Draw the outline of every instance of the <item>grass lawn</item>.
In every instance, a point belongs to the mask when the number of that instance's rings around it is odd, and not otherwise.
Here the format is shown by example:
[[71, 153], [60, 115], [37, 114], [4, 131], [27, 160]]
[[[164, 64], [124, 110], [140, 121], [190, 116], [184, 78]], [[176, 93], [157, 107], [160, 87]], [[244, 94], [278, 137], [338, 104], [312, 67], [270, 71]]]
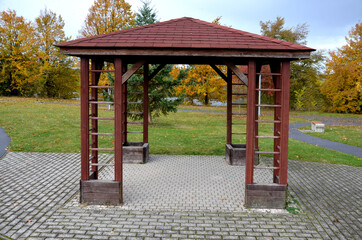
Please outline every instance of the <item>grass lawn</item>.
[[[317, 137], [329, 140], [359, 147], [362, 147], [362, 142], [361, 138], [362, 134], [362, 127], [360, 126], [344, 126], [332, 125], [329, 125], [325, 126], [325, 132], [323, 133], [309, 132], [303, 132], [306, 134]], [[310, 130], [311, 128], [310, 126], [306, 126], [299, 129], [306, 130]]]
[[[7, 98], [1, 97], [0, 99], [12, 99], [12, 101], [0, 101], [0, 124], [12, 138], [12, 151], [38, 152], [80, 152], [80, 105], [48, 104], [33, 102], [20, 102], [13, 98]], [[205, 113], [180, 111], [155, 119], [149, 130], [150, 153], [155, 154], [180, 154], [203, 155], [224, 155], [226, 138], [226, 117], [224, 113]], [[329, 150], [292, 139], [289, 139], [289, 158], [298, 160], [335, 163], [356, 166], [362, 166], [362, 160], [354, 156]], [[100, 141], [100, 147], [113, 147], [113, 136], [101, 136]], [[113, 132], [113, 122], [101, 121], [99, 127], [101, 132]], [[263, 139], [260, 143], [261, 150], [272, 150], [274, 142], [270, 139]], [[272, 124], [261, 124], [259, 128], [262, 135], [272, 135]], [[105, 108], [100, 111], [100, 116], [110, 117], [115, 113]], [[129, 134], [129, 141], [140, 141], [142, 136], [134, 134]], [[233, 143], [245, 142], [245, 136], [238, 136], [233, 139]], [[268, 120], [273, 117], [269, 112], [261, 117]], [[130, 131], [140, 130], [140, 126], [130, 126]], [[306, 120], [293, 117], [290, 121], [298, 122]], [[234, 132], [245, 132], [245, 127], [235, 126], [240, 129]], [[235, 121], [242, 121], [246, 119], [235, 118]]]

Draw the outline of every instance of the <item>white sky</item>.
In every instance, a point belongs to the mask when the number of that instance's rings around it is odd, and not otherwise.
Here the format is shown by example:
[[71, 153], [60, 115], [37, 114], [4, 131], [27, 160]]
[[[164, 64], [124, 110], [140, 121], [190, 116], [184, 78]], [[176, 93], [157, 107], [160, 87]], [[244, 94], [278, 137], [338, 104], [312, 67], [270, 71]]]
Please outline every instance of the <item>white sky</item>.
[[[260, 21], [275, 20], [277, 16], [285, 17], [286, 21], [286, 26], [292, 27], [306, 22], [309, 26], [309, 34], [307, 40], [307, 46], [318, 49], [333, 50], [345, 44], [345, 37], [350, 29], [362, 19], [362, 0], [152, 0], [152, 6], [157, 11], [159, 20], [164, 21], [185, 16], [196, 18], [210, 22], [218, 16], [222, 16], [221, 23], [234, 28], [258, 34], [260, 34]], [[90, 7], [95, 0], [0, 0], [0, 12], [9, 9], [16, 10], [17, 14], [23, 16], [28, 20], [33, 21], [45, 7], [61, 15], [65, 22], [65, 33], [74, 39], [78, 37], [78, 32], [81, 28]], [[141, 0], [125, 0], [132, 5], [132, 10], [137, 11], [142, 5]]]

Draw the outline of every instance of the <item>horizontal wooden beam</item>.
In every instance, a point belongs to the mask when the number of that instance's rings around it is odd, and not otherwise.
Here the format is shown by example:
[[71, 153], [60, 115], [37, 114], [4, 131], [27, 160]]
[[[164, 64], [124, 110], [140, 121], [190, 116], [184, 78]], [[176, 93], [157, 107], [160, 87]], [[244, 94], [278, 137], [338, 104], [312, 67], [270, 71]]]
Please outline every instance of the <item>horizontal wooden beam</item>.
[[[128, 49], [122, 48], [83, 48], [65, 47], [61, 47], [59, 51], [63, 54], [75, 56], [108, 56], [109, 58], [113, 58], [113, 56], [120, 56], [137, 57], [139, 60], [139, 56], [147, 57], [162, 57], [166, 59], [169, 57], [176, 57], [176, 59], [168, 59], [166, 63], [175, 64], [185, 64], [189, 63], [189, 59], [193, 59], [200, 57], [200, 64], [209, 64], [211, 61], [210, 57], [235, 58], [259, 58], [282, 59], [296, 60], [310, 58], [310, 51], [292, 51], [264, 50], [266, 51], [259, 50], [227, 49], [169, 49], [165, 48], [159, 49], [144, 49], [132, 48]], [[180, 57], [187, 57], [186, 61], [178, 61]], [[147, 61], [151, 64], [155, 62]]]
[[127, 72], [123, 74], [122, 79], [122, 84], [126, 82], [142, 65], [147, 61], [145, 60], [141, 60], [137, 62], [127, 71]]
[[148, 79], [150, 80], [158, 74], [163, 68], [166, 64], [161, 64], [149, 75]]
[[235, 74], [242, 82], [244, 82], [245, 85], [248, 86], [248, 78], [244, 75], [240, 69], [235, 66], [232, 62], [226, 61], [225, 60], [225, 65], [227, 65]]
[[209, 65], [219, 74], [220, 78], [221, 77], [227, 82], [228, 82], [228, 78], [226, 76], [216, 65], [212, 64]]

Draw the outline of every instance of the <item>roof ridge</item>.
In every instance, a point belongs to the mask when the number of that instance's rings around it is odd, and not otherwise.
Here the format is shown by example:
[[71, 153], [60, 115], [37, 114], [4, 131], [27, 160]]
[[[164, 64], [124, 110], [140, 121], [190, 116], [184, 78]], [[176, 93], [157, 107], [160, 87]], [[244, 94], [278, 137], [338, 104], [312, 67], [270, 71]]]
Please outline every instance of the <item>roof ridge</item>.
[[290, 42], [283, 40], [278, 39], [266, 36], [264, 36], [237, 29], [221, 25], [212, 23], [198, 19], [192, 18], [190, 17], [188, 18], [194, 22], [195, 22], [210, 26], [215, 27], [217, 27], [221, 29], [230, 31], [231, 32], [241, 34], [245, 36], [245, 35], [249, 37], [255, 37], [259, 39], [270, 41], [272, 41], [276, 43], [281, 45], [290, 47], [295, 48], [301, 48], [299, 47], [308, 48], [306, 46], [295, 43]]

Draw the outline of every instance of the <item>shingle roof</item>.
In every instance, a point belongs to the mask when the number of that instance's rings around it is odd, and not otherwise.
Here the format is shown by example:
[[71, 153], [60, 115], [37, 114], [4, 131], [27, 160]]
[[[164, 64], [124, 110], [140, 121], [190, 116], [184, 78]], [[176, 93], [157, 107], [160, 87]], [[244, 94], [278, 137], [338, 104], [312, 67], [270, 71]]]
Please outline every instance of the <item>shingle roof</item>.
[[154, 24], [147, 25], [130, 29], [118, 31], [101, 35], [78, 39], [58, 44], [59, 47], [114, 48], [163, 48], [218, 49], [238, 49], [261, 50], [304, 51], [313, 51], [313, 49], [300, 45], [255, 34], [219, 25], [188, 17], [184, 17]]

